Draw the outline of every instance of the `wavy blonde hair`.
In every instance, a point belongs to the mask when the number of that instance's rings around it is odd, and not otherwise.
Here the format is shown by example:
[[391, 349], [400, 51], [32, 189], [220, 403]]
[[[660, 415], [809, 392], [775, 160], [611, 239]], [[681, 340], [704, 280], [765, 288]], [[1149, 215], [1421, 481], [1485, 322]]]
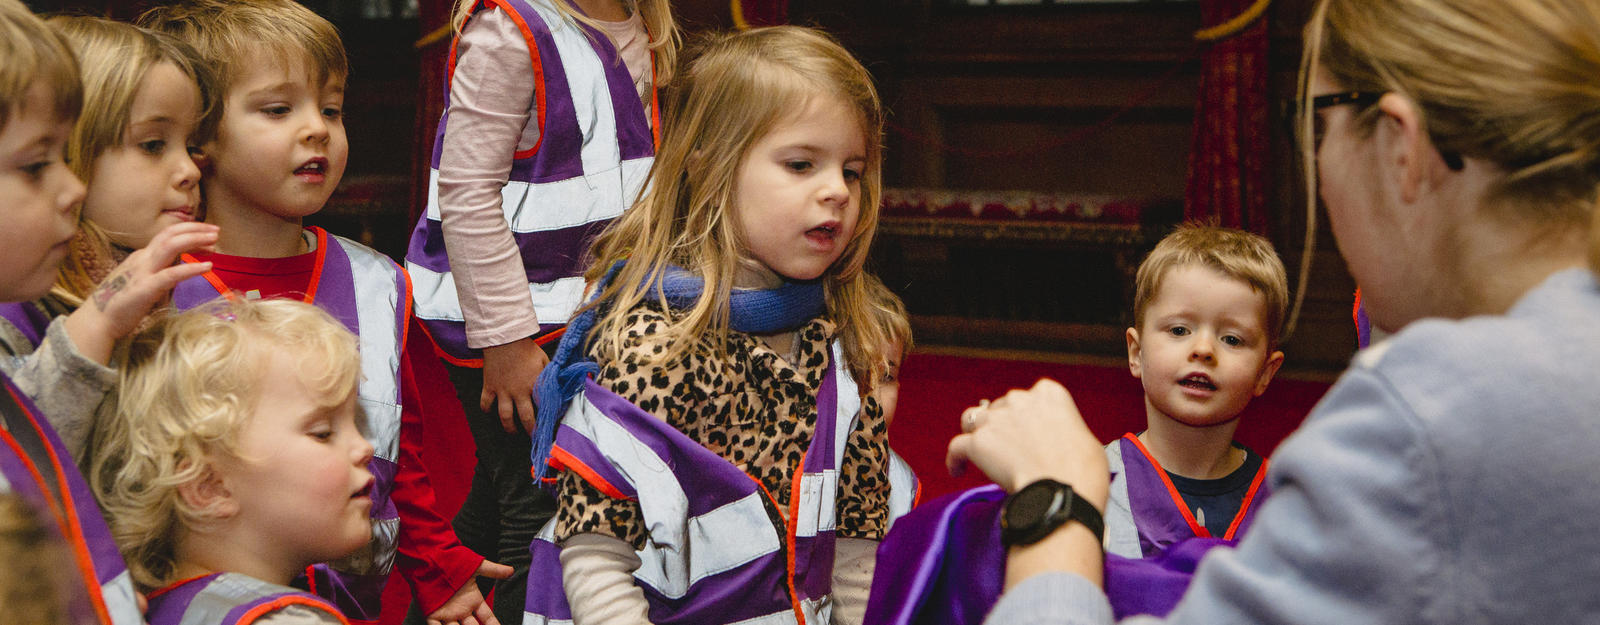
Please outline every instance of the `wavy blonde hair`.
[[[1506, 173], [1488, 189], [1488, 205], [1503, 214], [1555, 228], [1592, 226], [1595, 236], [1591, 251], [1593, 269], [1600, 273], [1600, 224], [1593, 221], [1600, 184], [1600, 3], [1590, 0], [1417, 0], [1321, 0], [1306, 30], [1300, 75], [1301, 109], [1297, 127], [1307, 185], [1308, 223], [1314, 223], [1317, 188], [1309, 93], [1311, 79], [1320, 71], [1345, 90], [1398, 93], [1416, 103], [1432, 142], [1441, 152], [1461, 154], [1493, 163]], [[1370, 133], [1378, 117], [1371, 107], [1353, 117], [1355, 132]]]
[[1142, 262], [1137, 271], [1134, 304], [1135, 327], [1142, 332], [1146, 310], [1159, 292], [1165, 280], [1174, 269], [1187, 266], [1205, 266], [1248, 285], [1263, 298], [1266, 326], [1262, 328], [1268, 340], [1268, 351], [1276, 349], [1282, 339], [1288, 298], [1286, 270], [1272, 244], [1262, 236], [1239, 230], [1192, 222], [1182, 224], [1161, 240]]
[[[654, 56], [655, 85], [659, 86], [669, 83], [675, 73], [681, 36], [671, 9], [670, 0], [617, 0], [631, 12], [638, 12], [649, 36], [649, 47]], [[548, 4], [567, 18], [605, 33], [597, 21], [583, 14], [566, 0], [548, 0]], [[473, 13], [473, 9], [485, 0], [456, 0], [452, 13], [451, 24], [458, 36]]]
[[45, 84], [54, 98], [55, 114], [62, 119], [76, 119], [82, 107], [82, 88], [77, 60], [62, 38], [17, 0], [0, 0], [0, 130], [10, 121], [12, 114], [20, 111], [29, 90], [38, 84]]
[[195, 309], [170, 315], [134, 337], [120, 378], [118, 406], [114, 416], [96, 427], [91, 442], [89, 480], [136, 584], [147, 590], [172, 583], [176, 542], [186, 529], [212, 520], [215, 511], [193, 507], [179, 495], [179, 487], [207, 476], [209, 457], [236, 456], [238, 438], [259, 400], [260, 367], [276, 349], [297, 358], [300, 379], [320, 406], [338, 406], [356, 391], [361, 375], [356, 339], [343, 325], [316, 306], [293, 300], [218, 300]]
[[[66, 41], [80, 61], [85, 110], [93, 112], [79, 117], [66, 146], [66, 156], [70, 169], [87, 184], [91, 186], [95, 161], [109, 148], [122, 142], [130, 121], [131, 107], [144, 77], [151, 68], [161, 63], [170, 63], [193, 81], [199, 95], [201, 117], [191, 141], [195, 147], [206, 142], [214, 131], [220, 109], [217, 105], [217, 91], [213, 74], [193, 48], [168, 35], [103, 18], [84, 16], [56, 16], [48, 19], [47, 24]], [[60, 267], [52, 295], [75, 309], [97, 284], [75, 246]], [[77, 224], [90, 245], [100, 250], [109, 258], [113, 247], [109, 235], [80, 212]]]
[[194, 47], [215, 72], [218, 92], [224, 100], [234, 81], [252, 64], [303, 62], [318, 85], [348, 76], [348, 61], [338, 30], [328, 21], [294, 0], [184, 0], [180, 2], [155, 7], [141, 15], [136, 22], [141, 26], [170, 34]]
[[[875, 274], [866, 273], [866, 292], [871, 303], [869, 308], [874, 324], [882, 328], [885, 334], [885, 341], [882, 356], [886, 370], [875, 372], [879, 377], [873, 379], [873, 385], [884, 379], [883, 375], [895, 365], [903, 364], [904, 356], [913, 348], [913, 334], [906, 306], [901, 298], [890, 290]], [[898, 353], [891, 353], [893, 348], [898, 348]]]
[[[702, 279], [706, 288], [694, 306], [660, 330], [660, 341], [670, 348], [654, 363], [671, 362], [710, 336], [720, 354], [726, 355], [730, 293], [741, 262], [749, 262], [735, 217], [737, 172], [751, 146], [787, 117], [815, 98], [838, 98], [856, 112], [868, 153], [861, 180], [859, 217], [854, 236], [822, 278], [829, 317], [838, 324], [851, 371], [857, 380], [867, 380], [882, 364], [887, 331], [874, 320], [865, 263], [877, 226], [881, 192], [882, 110], [871, 76], [853, 56], [827, 34], [803, 27], [779, 26], [710, 36], [688, 53], [693, 57], [663, 100], [662, 147], [654, 162], [642, 198], [595, 241], [587, 279], [594, 284], [618, 261], [629, 260], [597, 297], [603, 308], [589, 340], [599, 346], [602, 361], [620, 359], [625, 315], [648, 296], [638, 285], [653, 284], [673, 264]], [[665, 307], [664, 296], [657, 289], [653, 297]]]

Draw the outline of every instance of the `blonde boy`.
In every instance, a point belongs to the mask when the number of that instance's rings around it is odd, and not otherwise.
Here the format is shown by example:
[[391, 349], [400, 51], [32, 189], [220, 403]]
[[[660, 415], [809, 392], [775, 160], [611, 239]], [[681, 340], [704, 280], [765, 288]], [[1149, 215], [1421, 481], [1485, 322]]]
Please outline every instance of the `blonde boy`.
[[1147, 430], [1113, 442], [1105, 448], [1114, 476], [1106, 513], [1106, 552], [1130, 558], [1152, 557], [1189, 538], [1235, 539], [1248, 524], [1256, 504], [1264, 499], [1265, 460], [1232, 440], [1240, 415], [1250, 400], [1263, 393], [1284, 360], [1278, 349], [1287, 300], [1286, 272], [1270, 243], [1260, 236], [1232, 229], [1186, 224], [1162, 240], [1140, 266], [1136, 279], [1135, 326], [1126, 331], [1129, 367], [1144, 389]]
[[154, 9], [142, 17], [140, 24], [173, 34], [195, 47], [214, 68], [220, 83], [222, 113], [214, 139], [202, 146], [207, 220], [222, 228], [215, 254], [196, 255], [215, 264], [213, 272], [182, 284], [173, 293], [178, 307], [195, 306], [221, 294], [249, 298], [289, 297], [321, 306], [359, 336], [364, 377], [358, 395], [370, 425], [367, 435], [374, 447], [373, 541], [369, 548], [338, 564], [319, 565], [306, 577], [311, 591], [334, 600], [352, 621], [373, 622], [380, 612], [382, 588], [391, 569], [396, 567], [416, 591], [418, 602], [432, 619], [449, 622], [490, 614], [473, 581], [475, 575], [503, 576], [510, 572], [461, 546], [450, 526], [431, 509], [433, 496], [418, 454], [422, 395], [453, 396], [427, 338], [410, 314], [410, 284], [397, 264], [363, 245], [302, 224], [303, 218], [323, 208], [345, 171], [349, 151], [342, 119], [347, 63], [340, 37], [329, 22], [292, 0], [192, 0]]
[[219, 302], [168, 317], [135, 338], [122, 374], [117, 414], [95, 430], [91, 481], [139, 588], [150, 596], [148, 619], [155, 625], [201, 622], [229, 625], [343, 623], [339, 610], [326, 600], [288, 587], [292, 579], [313, 563], [345, 557], [366, 545], [372, 535], [368, 518], [374, 478], [367, 468], [374, 449], [360, 433], [362, 414], [355, 395], [362, 372], [355, 338], [337, 321], [313, 306], [288, 300]]

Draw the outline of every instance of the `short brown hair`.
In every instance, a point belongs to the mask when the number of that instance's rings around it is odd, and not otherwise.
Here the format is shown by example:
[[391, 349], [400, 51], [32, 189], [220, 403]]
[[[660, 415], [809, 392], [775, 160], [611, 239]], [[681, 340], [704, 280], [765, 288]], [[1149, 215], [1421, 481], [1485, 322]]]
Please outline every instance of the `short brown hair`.
[[1184, 223], [1161, 240], [1140, 265], [1137, 274], [1134, 306], [1135, 326], [1141, 328], [1147, 307], [1159, 291], [1165, 278], [1176, 268], [1196, 265], [1208, 267], [1247, 284], [1265, 300], [1266, 328], [1269, 346], [1274, 349], [1281, 341], [1287, 304], [1287, 282], [1286, 271], [1272, 244], [1263, 237], [1244, 231], [1196, 223]]
[[0, 129], [5, 126], [13, 114], [20, 110], [30, 89], [37, 84], [45, 84], [54, 96], [55, 112], [62, 119], [71, 120], [77, 117], [82, 106], [82, 90], [76, 58], [60, 37], [17, 0], [0, 0]]
[[143, 14], [137, 22], [141, 26], [170, 34], [194, 47], [216, 73], [220, 93], [225, 95], [247, 64], [265, 62], [260, 59], [277, 59], [284, 64], [299, 60], [306, 63], [318, 84], [348, 76], [348, 61], [337, 29], [325, 19], [294, 0], [185, 0], [178, 3], [156, 7]]

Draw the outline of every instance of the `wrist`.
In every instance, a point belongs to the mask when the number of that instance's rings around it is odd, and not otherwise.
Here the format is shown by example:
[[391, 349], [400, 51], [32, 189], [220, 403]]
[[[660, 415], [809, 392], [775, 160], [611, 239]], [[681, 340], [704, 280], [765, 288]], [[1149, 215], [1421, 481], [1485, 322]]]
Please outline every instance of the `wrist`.
[[79, 353], [86, 358], [102, 365], [108, 365], [116, 338], [111, 330], [109, 320], [104, 313], [95, 308], [93, 302], [86, 302], [64, 319], [63, 328], [67, 337]]

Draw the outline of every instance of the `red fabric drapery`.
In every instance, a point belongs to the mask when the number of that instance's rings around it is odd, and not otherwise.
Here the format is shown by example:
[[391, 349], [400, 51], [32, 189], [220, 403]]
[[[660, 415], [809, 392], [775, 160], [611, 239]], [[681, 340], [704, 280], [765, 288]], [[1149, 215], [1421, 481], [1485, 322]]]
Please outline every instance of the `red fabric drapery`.
[[[446, 64], [453, 36], [446, 36], [441, 38], [433, 38], [419, 49], [419, 81], [415, 95], [417, 106], [413, 126], [413, 151], [411, 174], [410, 218], [413, 224], [426, 209], [427, 187], [435, 135], [444, 104]], [[448, 25], [454, 4], [453, 0], [419, 0], [419, 38]]]
[[[1270, 235], [1266, 200], [1270, 190], [1267, 167], [1271, 132], [1268, 99], [1267, 19], [1263, 16], [1232, 36], [1213, 43], [1204, 53], [1189, 163], [1184, 217]], [[1202, 19], [1208, 26], [1223, 23], [1246, 12], [1256, 3], [1251, 0], [1201, 0]]]
[[788, 0], [731, 0], [730, 10], [735, 17], [735, 24], [742, 28], [780, 25], [788, 23]]

